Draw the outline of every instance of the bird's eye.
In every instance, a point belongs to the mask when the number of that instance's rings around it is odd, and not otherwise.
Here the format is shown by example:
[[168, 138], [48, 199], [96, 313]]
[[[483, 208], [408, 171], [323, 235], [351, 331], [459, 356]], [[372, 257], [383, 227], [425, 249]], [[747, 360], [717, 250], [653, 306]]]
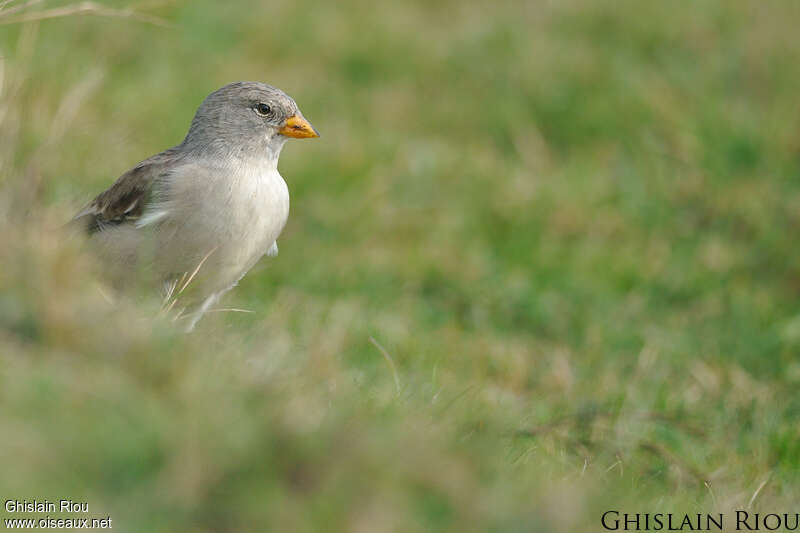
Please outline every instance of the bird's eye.
[[255, 107], [256, 112], [260, 115], [263, 116], [267, 116], [271, 111], [271, 107], [268, 105], [264, 103], [258, 103]]

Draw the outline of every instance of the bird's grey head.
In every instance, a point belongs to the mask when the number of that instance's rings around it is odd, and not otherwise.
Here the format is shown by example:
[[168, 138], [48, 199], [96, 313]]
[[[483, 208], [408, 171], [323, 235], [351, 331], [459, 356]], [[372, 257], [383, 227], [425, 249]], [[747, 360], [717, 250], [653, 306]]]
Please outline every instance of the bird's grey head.
[[289, 137], [299, 138], [318, 137], [318, 133], [302, 115], [293, 99], [277, 88], [258, 82], [236, 82], [227, 85], [210, 94], [198, 108], [186, 137], [182, 144], [184, 150], [215, 157], [230, 158], [264, 158], [276, 160], [284, 143]]

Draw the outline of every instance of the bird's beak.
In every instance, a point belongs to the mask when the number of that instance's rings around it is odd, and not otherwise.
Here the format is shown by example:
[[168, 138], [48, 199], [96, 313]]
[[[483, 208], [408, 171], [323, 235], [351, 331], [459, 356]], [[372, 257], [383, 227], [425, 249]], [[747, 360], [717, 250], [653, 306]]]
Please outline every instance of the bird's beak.
[[297, 114], [287, 119], [285, 124], [279, 131], [279, 133], [285, 136], [296, 138], [310, 138], [319, 137], [319, 133], [314, 128], [302, 115]]

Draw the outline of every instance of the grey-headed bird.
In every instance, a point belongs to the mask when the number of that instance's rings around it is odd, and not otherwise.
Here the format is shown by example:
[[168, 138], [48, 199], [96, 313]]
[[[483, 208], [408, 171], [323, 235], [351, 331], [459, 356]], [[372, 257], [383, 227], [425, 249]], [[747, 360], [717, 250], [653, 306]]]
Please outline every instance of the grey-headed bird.
[[123, 285], [146, 274], [147, 279], [159, 283], [168, 298], [192, 285], [186, 296], [188, 330], [193, 329], [200, 317], [264, 255], [273, 256], [278, 254], [277, 240], [287, 220], [290, 202], [288, 188], [277, 168], [280, 153], [287, 139], [318, 137], [318, 133], [303, 116], [294, 100], [277, 88], [258, 82], [234, 82], [210, 94], [199, 107], [183, 142], [143, 161], [117, 179], [111, 187], [99, 195], [74, 217], [73, 221], [89, 233], [89, 239], [117, 283]]

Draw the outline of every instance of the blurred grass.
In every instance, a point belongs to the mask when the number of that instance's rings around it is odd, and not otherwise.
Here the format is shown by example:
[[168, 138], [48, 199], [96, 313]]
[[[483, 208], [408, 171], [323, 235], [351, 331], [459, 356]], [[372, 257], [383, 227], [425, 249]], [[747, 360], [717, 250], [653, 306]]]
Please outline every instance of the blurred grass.
[[[7, 498], [68, 498], [89, 502], [90, 514], [111, 516], [122, 531], [408, 531], [412, 530], [597, 531], [601, 512], [729, 512], [735, 508], [787, 513], [798, 499], [800, 383], [800, 137], [798, 3], [702, 2], [683, 5], [624, 1], [375, 3], [351, 0], [335, 3], [177, 2], [132, 5], [171, 24], [166, 28], [124, 19], [86, 16], [0, 27], [3, 82], [0, 98], [0, 358], [1, 494]], [[262, 80], [285, 89], [324, 136], [317, 142], [290, 143], [280, 165], [292, 193], [292, 211], [277, 260], [263, 261], [225, 301], [255, 313], [210, 315], [196, 334], [183, 337], [163, 321], [150, 319], [157, 301], [109, 303], [101, 296], [92, 260], [53, 229], [135, 162], [180, 141], [199, 102], [211, 90], [236, 79]], [[398, 368], [399, 393], [390, 368], [370, 337], [384, 347]]]

